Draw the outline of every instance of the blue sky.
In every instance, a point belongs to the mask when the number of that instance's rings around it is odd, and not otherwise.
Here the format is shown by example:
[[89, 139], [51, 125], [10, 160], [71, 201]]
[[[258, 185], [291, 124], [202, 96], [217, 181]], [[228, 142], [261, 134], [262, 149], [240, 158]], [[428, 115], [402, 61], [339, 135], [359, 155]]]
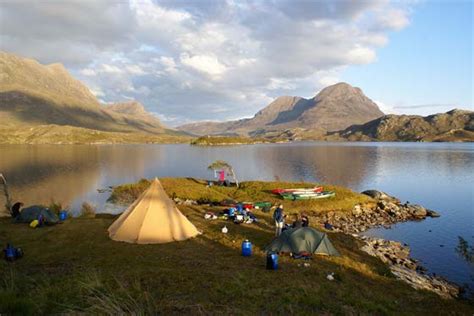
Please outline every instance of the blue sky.
[[455, 107], [473, 110], [473, 49], [473, 1], [428, 1], [420, 3], [414, 8], [410, 18], [411, 22], [407, 27], [400, 31], [390, 33], [388, 45], [378, 50], [376, 62], [367, 65], [353, 66], [347, 68], [341, 77], [344, 80], [360, 87], [372, 98], [383, 102], [395, 112], [399, 113], [430, 114], [438, 112], [444, 112]]
[[279, 96], [293, 95], [311, 98], [324, 87], [342, 81], [359, 87], [386, 112], [428, 115], [456, 108], [473, 108], [472, 65], [472, 35], [473, 1], [373, 0], [356, 1], [342, 0], [249, 0], [245, 1], [225, 0], [99, 0], [93, 1], [69, 0], [65, 1], [3, 1], [0, 6], [0, 49], [37, 60], [44, 64], [60, 62], [104, 103], [137, 100], [170, 126], [205, 120], [228, 120], [252, 116]]

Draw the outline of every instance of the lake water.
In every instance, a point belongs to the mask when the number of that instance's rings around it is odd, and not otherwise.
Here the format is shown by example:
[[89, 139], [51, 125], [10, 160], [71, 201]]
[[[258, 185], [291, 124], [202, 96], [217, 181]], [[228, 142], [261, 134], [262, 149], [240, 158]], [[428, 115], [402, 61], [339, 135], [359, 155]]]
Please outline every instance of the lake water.
[[313, 181], [347, 186], [357, 191], [375, 188], [396, 196], [401, 200], [419, 204], [439, 212], [442, 217], [418, 222], [399, 223], [391, 229], [373, 229], [366, 234], [404, 242], [410, 245], [414, 257], [420, 260], [429, 271], [443, 276], [460, 284], [467, 284], [474, 288], [474, 266], [461, 257], [455, 250], [460, 236], [467, 240], [470, 245], [474, 245], [474, 144], [410, 143], [310, 143], [270, 144], [224, 147], [195, 147], [187, 145], [42, 145], [38, 146], [20, 145], [0, 145], [0, 172], [4, 173], [9, 182], [12, 197], [27, 204], [48, 203], [53, 200], [69, 205], [74, 212], [78, 212], [83, 201], [93, 202], [103, 212], [119, 212], [123, 209], [105, 203], [109, 193], [98, 193], [97, 189], [153, 177], [189, 177], [212, 178], [213, 174], [206, 169], [212, 161], [219, 159], [226, 160], [232, 164], [240, 180], [272, 180]]

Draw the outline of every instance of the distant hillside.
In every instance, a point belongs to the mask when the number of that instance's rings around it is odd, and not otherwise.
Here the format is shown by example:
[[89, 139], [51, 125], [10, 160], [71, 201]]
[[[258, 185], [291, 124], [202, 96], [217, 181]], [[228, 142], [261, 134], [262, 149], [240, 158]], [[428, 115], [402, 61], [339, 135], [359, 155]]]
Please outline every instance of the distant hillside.
[[61, 64], [43, 65], [34, 60], [20, 57], [0, 51], [0, 117], [3, 123], [1, 128], [19, 128], [39, 126], [52, 124], [62, 126], [70, 126], [112, 132], [134, 132], [158, 134], [170, 132], [161, 125], [158, 119], [147, 113], [143, 107], [137, 102], [120, 104], [103, 107], [86, 86], [71, 76]]
[[0, 128], [0, 144], [116, 144], [125, 143], [129, 144], [134, 143], [140, 144], [147, 143], [188, 143], [191, 139], [191, 137], [175, 133], [166, 133], [156, 134], [144, 132], [113, 132], [70, 126], [48, 124], [50, 125], [39, 125], [27, 128]]
[[333, 133], [332, 137], [340, 137], [352, 141], [457, 141], [474, 141], [474, 112], [470, 111], [456, 109], [445, 113], [437, 114], [424, 117], [413, 115], [387, 115], [362, 125], [354, 126], [350, 127], [345, 130], [338, 133]]
[[346, 83], [338, 83], [324, 89], [314, 97], [310, 99], [305, 99], [300, 97], [284, 96], [276, 99], [266, 107], [257, 113], [253, 118], [227, 122], [206, 122], [183, 125], [177, 128], [197, 135], [218, 134], [263, 135], [289, 129], [296, 128], [330, 131], [338, 131], [355, 124], [362, 124], [384, 115], [375, 103], [363, 94], [361, 90]]

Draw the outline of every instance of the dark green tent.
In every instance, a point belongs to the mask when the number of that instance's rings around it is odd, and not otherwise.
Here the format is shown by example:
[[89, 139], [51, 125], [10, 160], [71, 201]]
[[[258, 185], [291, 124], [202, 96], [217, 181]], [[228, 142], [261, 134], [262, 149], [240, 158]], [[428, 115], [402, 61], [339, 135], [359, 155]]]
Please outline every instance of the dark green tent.
[[33, 221], [38, 219], [39, 215], [42, 215], [46, 224], [55, 224], [59, 222], [59, 217], [47, 208], [43, 206], [38, 205], [34, 205], [26, 208], [23, 208], [20, 213], [15, 219], [16, 222], [21, 223], [29, 223]]
[[327, 234], [310, 227], [302, 227], [300, 228], [293, 228], [283, 231], [281, 235], [273, 240], [266, 248], [267, 251], [276, 252], [284, 252], [298, 254], [302, 252], [305, 252], [317, 254], [323, 254], [335, 256], [340, 256], [339, 252], [334, 247], [328, 238]]

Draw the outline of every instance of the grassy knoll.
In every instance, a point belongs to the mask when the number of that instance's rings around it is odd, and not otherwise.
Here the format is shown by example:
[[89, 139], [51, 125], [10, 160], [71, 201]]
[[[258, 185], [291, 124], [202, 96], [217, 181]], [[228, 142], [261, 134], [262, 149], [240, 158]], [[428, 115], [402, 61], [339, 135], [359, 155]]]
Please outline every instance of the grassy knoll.
[[[362, 203], [372, 203], [372, 199], [364, 195], [356, 193], [346, 188], [330, 185], [324, 185], [324, 190], [336, 191], [336, 197], [318, 200], [292, 201], [283, 200], [278, 196], [271, 193], [271, 190], [277, 188], [288, 188], [313, 187], [318, 184], [312, 183], [282, 182], [248, 181], [242, 182], [239, 188], [233, 187], [214, 186], [208, 187], [206, 181], [192, 178], [162, 178], [161, 181], [169, 196], [195, 200], [201, 202], [219, 202], [225, 199], [233, 199], [241, 202], [246, 201], [254, 202], [261, 201], [266, 201], [283, 204], [286, 210], [290, 211], [305, 211], [312, 213], [339, 210], [352, 210], [354, 205]], [[123, 185], [114, 188], [110, 200], [115, 202], [130, 203], [142, 192], [148, 187], [149, 181], [144, 179], [137, 183]]]
[[[8, 241], [23, 248], [25, 257], [14, 263], [0, 262], [0, 313], [43, 314], [63, 313], [142, 314], [164, 313], [183, 314], [310, 314], [400, 314], [472, 314], [473, 308], [464, 302], [440, 299], [436, 294], [415, 290], [392, 277], [387, 267], [378, 260], [358, 250], [358, 241], [344, 234], [330, 234], [331, 241], [343, 256], [338, 258], [318, 256], [311, 261], [309, 267], [300, 266], [303, 262], [280, 256], [280, 271], [265, 271], [264, 247], [273, 237], [270, 214], [258, 212], [259, 224], [237, 225], [220, 220], [208, 221], [203, 219], [204, 211], [216, 209], [197, 206], [180, 206], [181, 211], [204, 233], [191, 240], [160, 245], [138, 245], [112, 241], [108, 237], [106, 229], [115, 220], [110, 216], [98, 216], [94, 218], [74, 218], [54, 227], [31, 229], [25, 224], [13, 224], [5, 218], [0, 223], [0, 240], [4, 243]], [[254, 255], [248, 259], [240, 256], [240, 243], [247, 238], [254, 243]], [[337, 280], [329, 281], [325, 275], [333, 271]], [[228, 225], [229, 233], [225, 235], [220, 232], [222, 225]]]
[[271, 140], [263, 138], [252, 138], [241, 136], [204, 136], [198, 138], [191, 141], [191, 145], [206, 146], [211, 146], [234, 145], [251, 144], [277, 142], [281, 139], [275, 139]]

